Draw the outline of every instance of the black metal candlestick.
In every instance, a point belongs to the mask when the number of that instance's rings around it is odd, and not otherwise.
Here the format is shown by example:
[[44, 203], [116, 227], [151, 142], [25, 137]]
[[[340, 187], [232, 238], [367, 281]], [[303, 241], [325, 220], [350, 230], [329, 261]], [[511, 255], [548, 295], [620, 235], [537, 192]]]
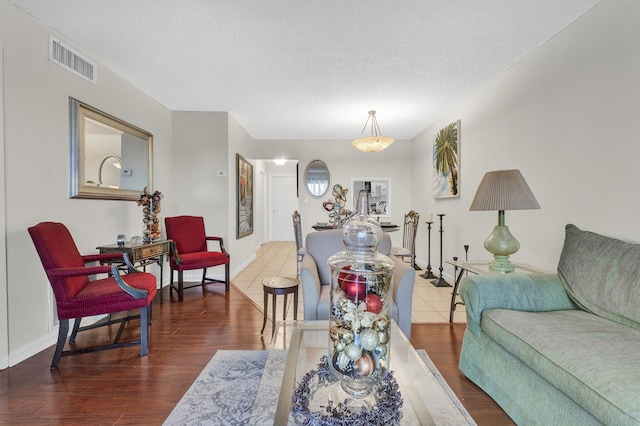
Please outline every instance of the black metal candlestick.
[[426, 222], [428, 229], [428, 265], [427, 265], [425, 273], [421, 274], [420, 276], [421, 278], [430, 279], [436, 278], [436, 277], [432, 272], [432, 268], [430, 263], [431, 249], [431, 226], [433, 222], [428, 221]]
[[432, 284], [437, 287], [451, 287], [451, 285], [446, 282], [443, 277], [443, 231], [444, 233], [443, 226], [443, 218], [446, 214], [437, 214], [438, 217], [439, 215], [440, 221], [440, 264], [439, 268], [440, 274], [437, 279], [432, 280]]
[[459, 257], [455, 256], [453, 257], [454, 265], [454, 276], [453, 274], [454, 280], [455, 280], [457, 276], [457, 272], [458, 268], [457, 264], [458, 258]]

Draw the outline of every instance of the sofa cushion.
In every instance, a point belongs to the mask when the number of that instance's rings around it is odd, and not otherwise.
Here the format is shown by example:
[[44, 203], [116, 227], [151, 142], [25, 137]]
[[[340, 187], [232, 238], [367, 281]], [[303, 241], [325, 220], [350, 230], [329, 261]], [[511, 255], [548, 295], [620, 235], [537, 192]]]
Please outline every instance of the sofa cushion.
[[559, 276], [568, 294], [583, 309], [603, 317], [640, 330], [640, 245], [627, 242], [581, 230], [570, 223], [566, 228], [566, 236], [558, 267]]
[[640, 405], [637, 400], [640, 393], [640, 370], [637, 357], [640, 352], [640, 331], [627, 327], [580, 310], [540, 312], [523, 312], [501, 309], [485, 310], [482, 319], [482, 328], [486, 335], [535, 371], [541, 376], [605, 424], [623, 425], [640, 423]]

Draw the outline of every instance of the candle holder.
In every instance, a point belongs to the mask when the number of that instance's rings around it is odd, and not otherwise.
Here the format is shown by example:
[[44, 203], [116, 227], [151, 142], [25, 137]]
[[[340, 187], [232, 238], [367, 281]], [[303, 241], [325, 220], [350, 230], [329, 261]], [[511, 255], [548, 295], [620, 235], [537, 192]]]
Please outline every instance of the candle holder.
[[454, 279], [454, 281], [457, 275], [458, 266], [457, 265], [458, 258], [457, 256], [453, 256], [454, 266], [454, 276], [453, 274]]
[[431, 252], [431, 226], [433, 222], [428, 220], [427, 219], [426, 225], [427, 223], [428, 235], [428, 263], [426, 269], [424, 273], [420, 275], [421, 278], [428, 279], [432, 279], [437, 277], [433, 274], [432, 269], [430, 262]]
[[440, 219], [440, 264], [439, 269], [440, 273], [439, 277], [431, 282], [434, 286], [439, 287], [451, 287], [451, 285], [444, 280], [443, 275], [443, 231], [444, 233], [443, 226], [443, 218], [446, 214], [436, 214]]

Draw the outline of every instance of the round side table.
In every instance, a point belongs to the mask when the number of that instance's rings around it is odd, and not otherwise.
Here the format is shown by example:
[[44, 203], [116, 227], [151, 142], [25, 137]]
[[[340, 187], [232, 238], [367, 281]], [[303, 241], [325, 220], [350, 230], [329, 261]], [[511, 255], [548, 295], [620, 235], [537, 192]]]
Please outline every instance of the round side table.
[[261, 335], [264, 331], [267, 320], [268, 300], [268, 295], [272, 294], [272, 315], [273, 319], [272, 324], [272, 336], [275, 330], [276, 298], [277, 295], [284, 295], [284, 299], [283, 320], [286, 320], [287, 295], [293, 293], [294, 297], [294, 304], [293, 308], [294, 316], [294, 320], [297, 320], [298, 290], [300, 281], [298, 279], [286, 277], [271, 277], [263, 280], [262, 282], [264, 294], [264, 310], [263, 323], [261, 333]]

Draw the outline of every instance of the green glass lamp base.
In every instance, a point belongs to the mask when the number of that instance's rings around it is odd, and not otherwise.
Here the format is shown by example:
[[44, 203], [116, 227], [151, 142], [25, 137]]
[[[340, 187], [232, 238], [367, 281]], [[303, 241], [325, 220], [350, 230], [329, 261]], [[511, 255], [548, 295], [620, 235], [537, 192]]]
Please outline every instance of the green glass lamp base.
[[520, 248], [520, 244], [511, 233], [509, 229], [505, 224], [504, 217], [504, 211], [499, 211], [499, 219], [498, 224], [484, 242], [485, 249], [494, 255], [494, 259], [489, 265], [490, 270], [498, 272], [513, 272], [515, 268], [513, 264], [509, 261], [509, 256], [517, 252]]
[[489, 265], [489, 269], [492, 271], [506, 273], [513, 272], [515, 268], [513, 264], [509, 261], [509, 256], [494, 255], [494, 259]]

